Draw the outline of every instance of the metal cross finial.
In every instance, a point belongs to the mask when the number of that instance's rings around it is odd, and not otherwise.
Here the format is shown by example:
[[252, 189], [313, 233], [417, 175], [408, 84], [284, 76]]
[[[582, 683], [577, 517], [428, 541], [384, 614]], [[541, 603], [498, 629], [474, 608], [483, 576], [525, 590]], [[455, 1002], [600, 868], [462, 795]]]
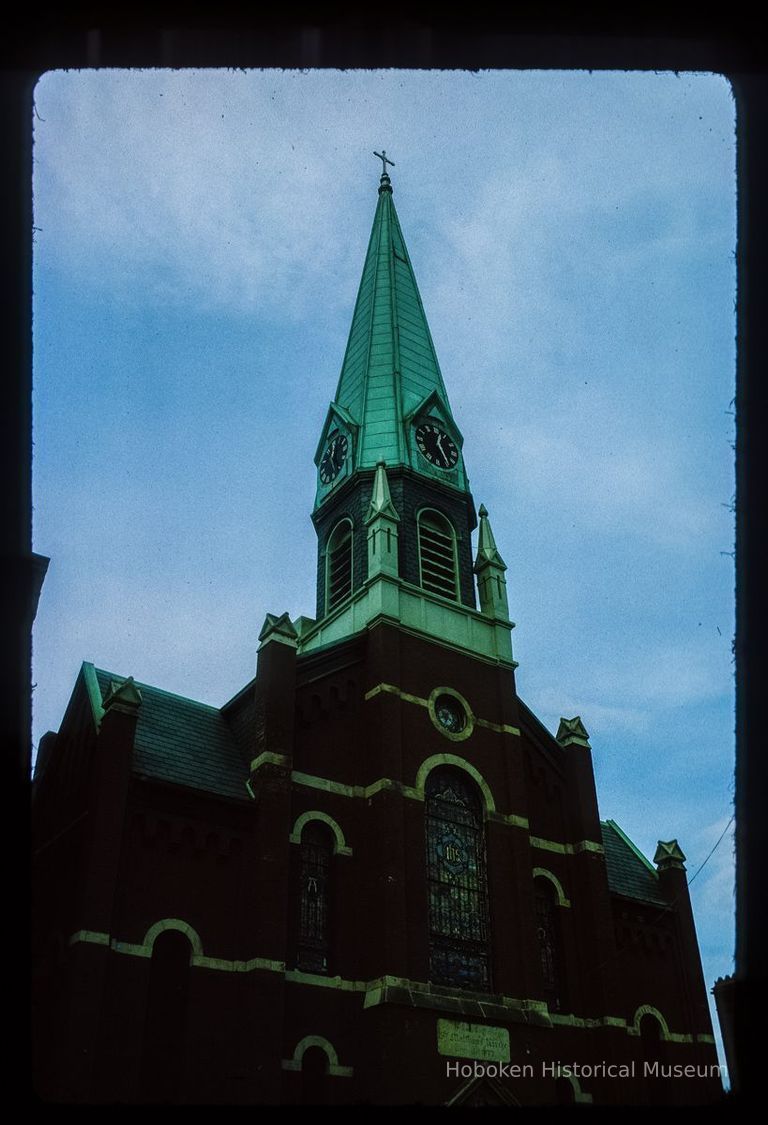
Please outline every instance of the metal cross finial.
[[386, 155], [386, 150], [382, 149], [382, 153], [374, 152], [374, 155], [382, 160], [382, 175], [387, 175], [386, 170], [387, 163], [388, 164], [394, 167], [395, 165]]

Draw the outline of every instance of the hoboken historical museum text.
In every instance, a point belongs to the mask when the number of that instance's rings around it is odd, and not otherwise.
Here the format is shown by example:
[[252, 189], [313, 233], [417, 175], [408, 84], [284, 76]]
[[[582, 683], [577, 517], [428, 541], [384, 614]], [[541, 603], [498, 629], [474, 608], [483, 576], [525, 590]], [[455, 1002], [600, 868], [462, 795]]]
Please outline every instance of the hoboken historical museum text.
[[538, 1077], [587, 1079], [592, 1078], [668, 1078], [672, 1079], [689, 1078], [722, 1078], [727, 1069], [716, 1064], [707, 1065], [685, 1064], [665, 1064], [658, 1061], [631, 1062], [622, 1064], [603, 1061], [565, 1064], [555, 1061], [542, 1061], [536, 1064], [471, 1060], [473, 1061], [446, 1061], [446, 1077], [534, 1078]]

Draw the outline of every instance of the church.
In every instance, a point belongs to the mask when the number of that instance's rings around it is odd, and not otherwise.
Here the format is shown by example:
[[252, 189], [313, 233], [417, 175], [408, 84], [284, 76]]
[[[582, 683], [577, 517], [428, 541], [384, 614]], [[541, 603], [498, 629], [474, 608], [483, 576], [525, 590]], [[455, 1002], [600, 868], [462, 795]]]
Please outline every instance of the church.
[[33, 786], [33, 1044], [36, 1091], [43, 1100], [76, 1103], [383, 1105], [707, 1104], [719, 1100], [722, 1090], [681, 846], [661, 840], [651, 862], [598, 806], [588, 730], [579, 716], [564, 717], [553, 735], [518, 696], [502, 530], [471, 495], [459, 422], [454, 418], [393, 199], [390, 162], [383, 152], [377, 204], [338, 385], [319, 430], [313, 521], [318, 540], [316, 616], [267, 612], [259, 637], [256, 676], [218, 708], [136, 681], [128, 668], [105, 670], [83, 662], [59, 730], [41, 739]]

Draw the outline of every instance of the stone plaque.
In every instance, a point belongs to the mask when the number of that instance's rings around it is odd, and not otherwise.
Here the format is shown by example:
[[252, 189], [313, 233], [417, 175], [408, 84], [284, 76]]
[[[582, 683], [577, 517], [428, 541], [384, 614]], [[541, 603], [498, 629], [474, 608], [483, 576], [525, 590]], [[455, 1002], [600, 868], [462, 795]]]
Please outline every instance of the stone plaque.
[[453, 1057], [502, 1062], [510, 1062], [510, 1050], [509, 1033], [506, 1028], [483, 1025], [462, 1021], [442, 1019], [437, 1020], [437, 1045], [439, 1054]]

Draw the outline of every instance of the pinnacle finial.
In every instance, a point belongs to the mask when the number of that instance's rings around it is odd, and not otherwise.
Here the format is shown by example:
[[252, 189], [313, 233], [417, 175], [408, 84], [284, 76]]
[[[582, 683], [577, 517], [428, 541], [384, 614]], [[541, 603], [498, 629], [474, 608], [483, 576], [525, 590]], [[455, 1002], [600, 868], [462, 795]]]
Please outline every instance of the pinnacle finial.
[[591, 749], [588, 733], [579, 715], [569, 719], [561, 717], [556, 739], [562, 747], [575, 746], [580, 746]]
[[386, 150], [382, 149], [382, 152], [374, 152], [375, 156], [382, 160], [382, 173], [380, 179], [379, 195], [384, 192], [392, 193], [391, 181], [387, 171], [387, 164], [394, 167], [394, 163], [386, 155]]
[[658, 845], [654, 858], [654, 862], [660, 872], [669, 868], [682, 868], [684, 871], [684, 863], [686, 858], [676, 839], [669, 841], [658, 841]]
[[134, 677], [130, 676], [124, 681], [111, 680], [109, 690], [103, 701], [102, 705], [105, 712], [114, 709], [120, 711], [137, 712], [142, 702], [142, 696], [134, 681]]
[[270, 641], [276, 640], [296, 648], [298, 633], [287, 612], [280, 615], [267, 613], [258, 638], [263, 645]]
[[388, 176], [386, 169], [387, 164], [394, 167], [395, 165], [386, 155], [386, 150], [382, 149], [382, 153], [374, 152], [373, 154], [382, 160], [382, 176]]
[[480, 519], [480, 524], [477, 562], [483, 559], [496, 562], [506, 569], [505, 565], [496, 546], [495, 540], [488, 516], [488, 511], [484, 504], [481, 504], [478, 512]]
[[376, 469], [371, 500], [366, 518], [366, 524], [378, 516], [386, 516], [399, 522], [399, 516], [392, 501], [386, 471], [386, 460], [378, 459]]

